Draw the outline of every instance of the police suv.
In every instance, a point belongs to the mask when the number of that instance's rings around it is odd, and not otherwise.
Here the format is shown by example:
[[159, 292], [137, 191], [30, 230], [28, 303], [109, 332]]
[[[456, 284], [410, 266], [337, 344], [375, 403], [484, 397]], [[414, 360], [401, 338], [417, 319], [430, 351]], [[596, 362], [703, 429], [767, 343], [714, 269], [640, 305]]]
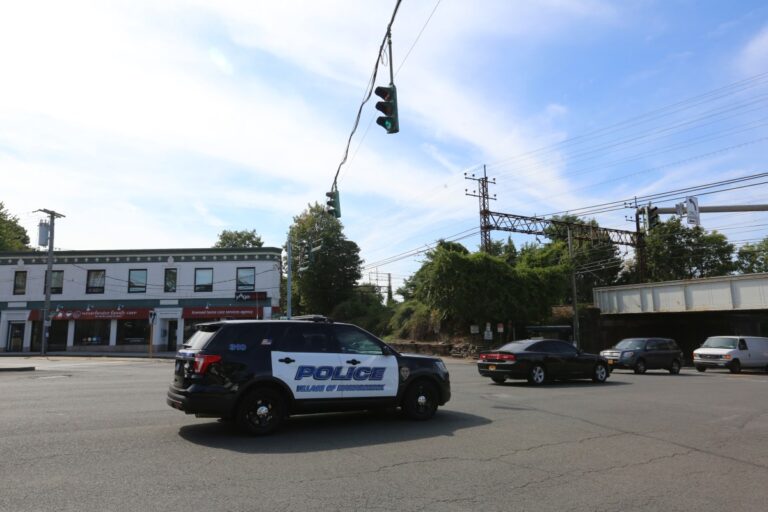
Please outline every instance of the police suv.
[[407, 416], [416, 420], [431, 419], [439, 405], [444, 405], [450, 398], [449, 374], [442, 360], [434, 357], [401, 354], [368, 332], [351, 324], [335, 323], [323, 317], [308, 317], [291, 320], [235, 320], [201, 324], [176, 355], [174, 380], [167, 393], [167, 403], [172, 407], [200, 417], [215, 417], [234, 420], [253, 435], [270, 434], [291, 414], [400, 407]]

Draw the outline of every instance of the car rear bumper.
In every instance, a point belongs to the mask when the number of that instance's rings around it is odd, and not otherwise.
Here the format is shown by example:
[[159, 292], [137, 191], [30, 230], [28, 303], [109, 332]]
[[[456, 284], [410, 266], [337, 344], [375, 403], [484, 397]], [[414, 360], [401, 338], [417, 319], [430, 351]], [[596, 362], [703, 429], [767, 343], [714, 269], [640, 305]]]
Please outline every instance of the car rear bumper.
[[204, 389], [200, 389], [196, 386], [192, 386], [188, 389], [181, 389], [174, 386], [170, 386], [167, 393], [166, 402], [172, 408], [183, 411], [187, 414], [193, 414], [202, 416], [223, 417], [231, 416], [234, 404], [234, 397], [230, 392], [225, 393]]
[[484, 363], [478, 363], [478, 371], [481, 376], [492, 378], [493, 377], [502, 377], [514, 379], [523, 379], [527, 378], [527, 371], [522, 365], [517, 362], [509, 363]]

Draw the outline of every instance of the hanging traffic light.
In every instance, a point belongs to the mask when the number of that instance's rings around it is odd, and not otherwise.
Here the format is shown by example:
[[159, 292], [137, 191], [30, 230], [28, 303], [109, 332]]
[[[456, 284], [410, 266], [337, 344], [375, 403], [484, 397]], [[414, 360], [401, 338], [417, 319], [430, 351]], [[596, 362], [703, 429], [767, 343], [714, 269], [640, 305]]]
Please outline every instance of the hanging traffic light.
[[375, 88], [375, 94], [380, 97], [382, 101], [377, 102], [375, 106], [377, 110], [385, 114], [377, 118], [376, 122], [387, 130], [388, 134], [399, 133], [399, 122], [398, 117], [397, 94], [395, 84], [391, 84], [388, 86], [380, 86]]
[[339, 193], [337, 189], [331, 191], [326, 193], [327, 199], [326, 203], [327, 207], [327, 212], [336, 218], [340, 218], [341, 216], [340, 210]]
[[660, 222], [658, 210], [658, 207], [654, 206], [649, 206], [647, 212], [648, 210], [648, 224], [649, 230], [655, 228]]

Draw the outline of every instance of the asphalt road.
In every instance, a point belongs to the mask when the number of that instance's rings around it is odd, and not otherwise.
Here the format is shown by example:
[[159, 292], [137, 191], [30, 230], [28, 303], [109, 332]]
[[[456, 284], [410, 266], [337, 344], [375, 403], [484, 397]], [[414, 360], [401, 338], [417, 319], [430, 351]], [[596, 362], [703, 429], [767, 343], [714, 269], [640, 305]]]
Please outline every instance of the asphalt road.
[[711, 371], [701, 375], [686, 369], [679, 377], [656, 371], [640, 376], [618, 370], [605, 385], [578, 382], [534, 388], [520, 382], [496, 385], [478, 375], [473, 363], [449, 362], [454, 397], [430, 422], [416, 423], [395, 416], [357, 413], [293, 417], [278, 434], [265, 438], [246, 438], [228, 424], [186, 416], [165, 405], [165, 393], [173, 371], [169, 360], [59, 358], [50, 360], [1, 358], [0, 366], [35, 364], [36, 372], [0, 372], [0, 511], [290, 511], [294, 510], [449, 511], [501, 511], [766, 510], [768, 499], [768, 373], [734, 375]]

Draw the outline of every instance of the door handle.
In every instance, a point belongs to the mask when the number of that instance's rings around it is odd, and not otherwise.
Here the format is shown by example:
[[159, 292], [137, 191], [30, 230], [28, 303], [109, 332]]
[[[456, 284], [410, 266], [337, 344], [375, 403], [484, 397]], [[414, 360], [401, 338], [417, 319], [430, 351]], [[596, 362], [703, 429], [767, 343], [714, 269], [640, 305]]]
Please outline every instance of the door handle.
[[361, 363], [362, 362], [355, 359], [350, 359], [352, 360], [345, 361], [349, 364], [353, 365], [357, 365]]
[[288, 357], [280, 359], [277, 361], [288, 364], [295, 362], [295, 360], [290, 358], [291, 357]]

